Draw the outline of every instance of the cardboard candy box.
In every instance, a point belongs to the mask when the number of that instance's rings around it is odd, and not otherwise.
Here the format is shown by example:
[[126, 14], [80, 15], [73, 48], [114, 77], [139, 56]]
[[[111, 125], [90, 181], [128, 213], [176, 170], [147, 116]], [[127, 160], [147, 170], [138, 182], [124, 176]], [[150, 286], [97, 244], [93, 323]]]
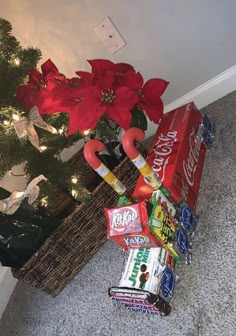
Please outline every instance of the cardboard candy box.
[[[190, 103], [164, 115], [162, 120], [155, 135], [148, 153], [147, 160], [157, 174], [176, 202], [183, 198], [185, 199], [191, 208], [195, 210], [203, 167], [206, 149], [206, 147], [199, 135], [199, 131], [202, 125], [203, 120], [202, 116], [193, 103]], [[133, 195], [137, 199], [148, 199], [151, 197], [153, 190], [145, 181], [141, 175], [137, 182]]]
[[141, 248], [139, 249], [134, 249], [130, 251], [122, 276], [118, 287], [113, 287], [109, 289], [109, 294], [112, 299], [125, 305], [130, 311], [141, 311], [147, 313], [168, 315], [170, 312], [170, 302], [172, 301], [175, 285], [175, 273], [174, 275], [175, 261], [165, 248]]

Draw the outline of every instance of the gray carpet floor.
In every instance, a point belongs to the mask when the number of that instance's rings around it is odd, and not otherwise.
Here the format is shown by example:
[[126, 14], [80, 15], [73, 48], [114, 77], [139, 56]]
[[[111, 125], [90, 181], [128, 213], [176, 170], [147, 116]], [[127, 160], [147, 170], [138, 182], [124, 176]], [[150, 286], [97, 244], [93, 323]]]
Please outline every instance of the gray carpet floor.
[[108, 297], [107, 290], [109, 286], [118, 284], [122, 269], [123, 257], [120, 247], [111, 241], [107, 242], [61, 294], [54, 299], [39, 291], [28, 287], [23, 283], [18, 283], [0, 323], [0, 336], [88, 336], [96, 335], [105, 336], [141, 336], [145, 335], [166, 336], [195, 336], [236, 335], [236, 281], [235, 277], [236, 251], [236, 115], [236, 93], [234, 92], [203, 109], [210, 117], [216, 121], [217, 129], [217, 135], [214, 148], [207, 153], [197, 209], [200, 219], [194, 242], [193, 261], [192, 266], [178, 265], [177, 270], [180, 280], [176, 288], [172, 312], [170, 316], [163, 318], [156, 316], [147, 316], [140, 313], [129, 313], [115, 306]]

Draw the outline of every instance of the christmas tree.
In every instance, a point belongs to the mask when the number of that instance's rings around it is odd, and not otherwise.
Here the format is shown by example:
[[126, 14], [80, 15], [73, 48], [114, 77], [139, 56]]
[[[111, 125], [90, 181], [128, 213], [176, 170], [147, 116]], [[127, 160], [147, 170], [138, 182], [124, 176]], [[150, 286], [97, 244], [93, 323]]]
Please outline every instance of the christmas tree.
[[18, 87], [26, 82], [30, 71], [35, 68], [41, 57], [41, 51], [33, 47], [23, 48], [17, 39], [12, 35], [12, 27], [10, 23], [4, 19], [0, 19], [0, 144], [1, 148], [0, 153], [0, 179], [17, 164], [24, 164], [25, 175], [28, 181], [29, 181], [42, 173], [49, 181], [41, 185], [41, 193], [39, 198], [39, 202], [49, 198], [53, 199], [51, 191], [53, 185], [69, 194], [73, 193], [73, 197], [81, 201], [84, 201], [89, 198], [89, 192], [81, 185], [79, 177], [82, 173], [77, 166], [75, 169], [60, 159], [60, 154], [62, 150], [69, 147], [82, 137], [78, 132], [68, 137], [68, 116], [65, 112], [61, 114], [57, 113], [43, 116], [39, 123], [34, 123], [30, 118], [28, 111], [16, 100], [16, 92]]

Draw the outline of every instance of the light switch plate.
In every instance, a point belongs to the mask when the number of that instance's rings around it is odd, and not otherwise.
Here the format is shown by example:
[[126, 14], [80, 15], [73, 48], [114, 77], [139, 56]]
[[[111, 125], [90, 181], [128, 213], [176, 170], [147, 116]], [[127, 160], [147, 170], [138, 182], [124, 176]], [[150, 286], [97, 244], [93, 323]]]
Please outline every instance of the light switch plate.
[[124, 46], [126, 45], [126, 43], [115, 26], [114, 25], [109, 17], [106, 17], [102, 22], [97, 25], [94, 29], [96, 33], [100, 39], [112, 54], [113, 54], [119, 50]]

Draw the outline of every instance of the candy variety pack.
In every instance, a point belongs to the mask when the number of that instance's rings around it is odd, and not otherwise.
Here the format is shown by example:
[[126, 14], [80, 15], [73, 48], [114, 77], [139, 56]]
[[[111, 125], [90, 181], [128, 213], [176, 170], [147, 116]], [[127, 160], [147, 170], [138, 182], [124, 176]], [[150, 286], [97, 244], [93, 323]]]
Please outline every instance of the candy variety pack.
[[156, 191], [148, 184], [149, 173], [139, 178], [131, 200], [124, 195], [120, 197], [116, 208], [105, 209], [107, 221], [107, 237], [112, 239], [124, 249], [129, 251], [119, 285], [109, 289], [109, 294], [113, 301], [121, 303], [130, 311], [136, 311], [148, 314], [157, 314], [166, 315], [170, 314], [176, 279], [175, 270], [176, 261], [184, 261], [190, 265], [192, 253], [192, 237], [197, 225], [197, 221], [194, 215], [200, 183], [206, 149], [212, 145], [215, 132], [214, 127], [207, 116], [202, 117], [194, 104], [190, 103], [166, 114], [160, 124], [148, 154], [146, 166], [152, 167], [161, 184]]
[[[163, 184], [169, 191], [176, 202], [183, 198], [191, 207], [195, 211], [205, 155], [206, 147], [202, 140], [202, 136], [206, 139], [209, 134], [208, 130], [211, 124], [207, 125], [207, 121], [205, 121], [206, 126], [202, 128], [203, 122], [203, 117], [192, 102], [164, 115], [162, 120], [155, 135], [148, 153], [147, 161], [152, 167], [155, 173], [157, 173]], [[144, 177], [140, 175], [137, 182], [133, 195], [138, 199], [148, 199], [152, 196], [153, 189], [145, 182]], [[209, 136], [208, 145], [211, 141], [211, 136]], [[206, 134], [201, 134], [204, 130]]]
[[181, 203], [176, 209], [173, 205], [162, 192], [161, 189], [153, 192], [150, 202], [142, 201], [131, 205], [128, 199], [123, 195], [118, 202], [119, 206], [111, 209], [105, 208], [107, 223], [107, 235], [108, 239], [112, 239], [117, 243], [125, 250], [143, 247], [149, 248], [158, 247], [163, 247], [171, 254], [176, 261], [187, 260], [191, 255], [190, 232], [192, 232], [195, 221], [191, 208]]

